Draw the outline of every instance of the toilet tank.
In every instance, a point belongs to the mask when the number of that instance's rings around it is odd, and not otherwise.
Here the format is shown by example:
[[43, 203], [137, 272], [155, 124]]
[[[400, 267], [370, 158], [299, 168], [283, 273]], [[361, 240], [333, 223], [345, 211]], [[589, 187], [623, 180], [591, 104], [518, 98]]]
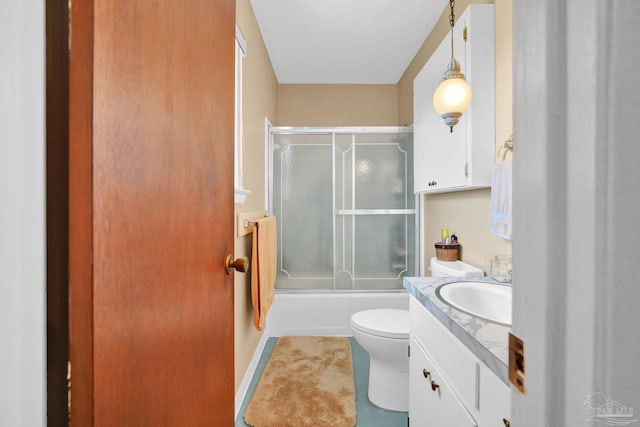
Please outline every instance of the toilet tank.
[[459, 261], [448, 262], [439, 260], [435, 257], [432, 257], [430, 263], [431, 277], [483, 277], [484, 273], [483, 270], [469, 264]]

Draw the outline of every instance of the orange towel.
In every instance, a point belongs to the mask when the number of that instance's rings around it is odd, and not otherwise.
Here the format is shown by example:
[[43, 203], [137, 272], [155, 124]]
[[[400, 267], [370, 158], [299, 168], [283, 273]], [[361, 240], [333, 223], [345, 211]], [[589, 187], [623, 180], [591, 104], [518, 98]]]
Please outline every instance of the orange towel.
[[252, 265], [251, 272], [252, 303], [254, 310], [254, 325], [259, 332], [264, 328], [264, 323], [268, 310], [274, 299], [275, 295], [274, 284], [275, 286], [277, 253], [276, 240], [276, 222], [274, 216], [269, 216], [257, 220], [253, 234]]

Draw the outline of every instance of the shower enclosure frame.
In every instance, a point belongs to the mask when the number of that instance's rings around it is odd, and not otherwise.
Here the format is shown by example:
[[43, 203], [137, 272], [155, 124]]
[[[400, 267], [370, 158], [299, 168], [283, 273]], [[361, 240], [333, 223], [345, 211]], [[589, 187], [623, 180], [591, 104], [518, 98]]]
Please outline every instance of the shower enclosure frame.
[[[418, 194], [412, 193], [414, 198], [414, 207], [403, 209], [356, 209], [352, 204], [353, 209], [336, 209], [336, 135], [351, 134], [354, 151], [356, 144], [355, 138], [356, 134], [413, 134], [413, 126], [369, 126], [329, 127], [288, 127], [268, 125], [267, 170], [267, 196], [268, 210], [269, 214], [274, 214], [274, 157], [274, 135], [325, 135], [331, 137], [332, 159], [332, 249], [333, 254], [332, 265], [332, 279], [333, 285], [331, 289], [323, 288], [277, 288], [278, 292], [293, 293], [308, 293], [319, 292], [326, 293], [375, 292], [405, 292], [404, 288], [358, 289], [354, 287], [356, 279], [352, 277], [352, 289], [337, 289], [338, 263], [336, 227], [337, 216], [351, 215], [354, 221], [357, 215], [414, 215], [413, 246], [413, 264], [414, 276], [422, 270], [421, 255], [420, 223], [422, 216], [421, 209], [422, 203]], [[409, 266], [409, 253], [406, 257], [405, 270], [398, 274], [399, 279]], [[352, 242], [355, 242], [355, 228], [351, 227]], [[405, 238], [409, 239], [409, 233], [405, 226]], [[409, 185], [409, 177], [405, 177], [405, 185]], [[279, 258], [278, 263], [278, 270], [282, 269]], [[355, 153], [352, 157], [352, 162], [355, 162]], [[355, 259], [353, 254], [351, 258], [353, 263]], [[351, 249], [355, 252], [355, 244]], [[351, 197], [355, 199], [354, 192]], [[408, 166], [404, 173], [407, 174]], [[412, 162], [412, 158], [407, 160]], [[410, 245], [407, 240], [406, 245]]]

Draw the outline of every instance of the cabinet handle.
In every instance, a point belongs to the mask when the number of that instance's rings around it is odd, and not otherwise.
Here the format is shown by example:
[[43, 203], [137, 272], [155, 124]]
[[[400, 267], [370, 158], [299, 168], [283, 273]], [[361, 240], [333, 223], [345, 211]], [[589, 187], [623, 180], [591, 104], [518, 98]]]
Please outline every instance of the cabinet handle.
[[506, 427], [510, 427], [510, 421], [508, 419], [504, 418], [503, 417], [503, 422], [505, 426]]
[[433, 391], [434, 391], [440, 387], [435, 381], [431, 381], [431, 387]]
[[430, 372], [425, 369], [423, 369], [423, 374], [424, 378], [428, 378], [430, 374]]

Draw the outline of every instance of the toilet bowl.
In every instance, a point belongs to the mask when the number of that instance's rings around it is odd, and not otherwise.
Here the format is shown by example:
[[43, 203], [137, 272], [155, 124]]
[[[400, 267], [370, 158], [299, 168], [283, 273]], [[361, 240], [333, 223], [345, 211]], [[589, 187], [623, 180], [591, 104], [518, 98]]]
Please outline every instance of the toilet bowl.
[[369, 354], [370, 360], [368, 396], [372, 403], [382, 408], [397, 411], [408, 411], [409, 401], [409, 357], [408, 353], [409, 337], [409, 310], [389, 309], [375, 309], [358, 312], [351, 316], [351, 327], [356, 340]]

